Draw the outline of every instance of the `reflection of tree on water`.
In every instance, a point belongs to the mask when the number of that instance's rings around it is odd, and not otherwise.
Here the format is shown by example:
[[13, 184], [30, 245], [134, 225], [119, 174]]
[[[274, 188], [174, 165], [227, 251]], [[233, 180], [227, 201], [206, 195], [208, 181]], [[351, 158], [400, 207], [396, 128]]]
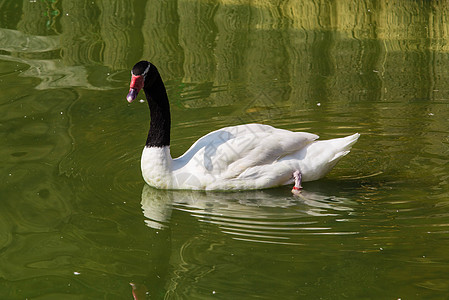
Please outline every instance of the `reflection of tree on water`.
[[[200, 1], [169, 1], [165, 3], [141, 3], [129, 0], [119, 0], [94, 2], [86, 0], [67, 0], [63, 1], [19, 1], [12, 6], [7, 0], [0, 3], [0, 9], [12, 12], [8, 19], [0, 18], [0, 27], [18, 29], [24, 33], [35, 36], [57, 36], [60, 44], [58, 53], [33, 54], [34, 59], [62, 59], [64, 64], [73, 66], [102, 64], [113, 70], [127, 69], [131, 63], [141, 58], [157, 60], [166, 79], [184, 78], [184, 82], [195, 83], [212, 83], [215, 87], [232, 82], [240, 82], [247, 87], [250, 98], [264, 92], [272, 99], [324, 101], [319, 97], [332, 98], [332, 90], [344, 91], [343, 85], [350, 84], [376, 98], [385, 96], [384, 88], [390, 86], [383, 76], [388, 63], [403, 64], [394, 57], [394, 53], [401, 50], [418, 50], [423, 47], [444, 52], [448, 46], [446, 42], [447, 24], [441, 22], [447, 14], [448, 6], [443, 3], [402, 1], [384, 2], [379, 3], [367, 0], [355, 3], [348, 1], [334, 2], [324, 1], [291, 1], [280, 6], [269, 1], [259, 1], [251, 6], [237, 1], [223, 1], [219, 3]], [[215, 104], [239, 101], [239, 94], [231, 91], [210, 96]], [[274, 82], [290, 82], [291, 90], [272, 88], [266, 88]], [[328, 78], [324, 85], [322, 80], [314, 80], [314, 75]], [[426, 65], [430, 68], [440, 68], [429, 61]], [[417, 65], [407, 60], [402, 66]], [[348, 66], [354, 68], [356, 72], [348, 72]], [[397, 66], [393, 72], [400, 72], [401, 67]], [[341, 40], [354, 42], [342, 44]], [[420, 42], [404, 43], [404, 40]], [[352, 73], [358, 77], [349, 79]], [[339, 88], [329, 89], [336, 84]]]
[[40, 78], [41, 82], [35, 86], [35, 89], [42, 90], [69, 87], [80, 87], [95, 90], [106, 90], [112, 88], [107, 86], [95, 86], [89, 82], [89, 72], [85, 66], [77, 65], [69, 66], [65, 64], [59, 59], [36, 59], [32, 57], [35, 55], [40, 56], [44, 53], [51, 53], [59, 49], [58, 37], [54, 36], [36, 36], [25, 34], [19, 31], [0, 28], [0, 39], [5, 42], [0, 45], [0, 50], [13, 53], [16, 55], [0, 55], [0, 59], [7, 61], [12, 61], [27, 65], [30, 67], [24, 71], [19, 76]]

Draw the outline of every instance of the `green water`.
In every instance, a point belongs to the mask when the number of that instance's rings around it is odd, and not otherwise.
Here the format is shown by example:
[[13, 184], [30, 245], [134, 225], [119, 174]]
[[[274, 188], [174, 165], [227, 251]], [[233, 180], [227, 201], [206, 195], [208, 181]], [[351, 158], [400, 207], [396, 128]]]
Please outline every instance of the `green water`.
[[[0, 1], [0, 169], [0, 299], [133, 299], [130, 282], [136, 283], [148, 299], [446, 299], [449, 294], [449, 52], [449, 8], [444, 1], [257, 1], [253, 2], [192, 0], [164, 1], [99, 0], [21, 1]], [[126, 101], [132, 64], [143, 58], [156, 64], [165, 80], [172, 109], [172, 155], [179, 156], [199, 137], [221, 127], [252, 122], [268, 124], [284, 129], [313, 132], [326, 139], [359, 132], [362, 136], [352, 150], [325, 179], [305, 184], [301, 197], [292, 197], [289, 187], [247, 192], [221, 193], [158, 191], [145, 185], [140, 172], [140, 156], [149, 125], [147, 104], [136, 101], [130, 106]]]

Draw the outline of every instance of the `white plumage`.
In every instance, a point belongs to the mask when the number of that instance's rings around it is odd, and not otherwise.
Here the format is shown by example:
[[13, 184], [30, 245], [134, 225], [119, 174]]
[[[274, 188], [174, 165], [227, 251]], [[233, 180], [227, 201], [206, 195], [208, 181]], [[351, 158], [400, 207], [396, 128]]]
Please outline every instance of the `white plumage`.
[[357, 140], [360, 134], [356, 134], [343, 138], [321, 141], [316, 141], [317, 135], [304, 132], [294, 132], [259, 124], [249, 124], [223, 128], [210, 133], [195, 142], [185, 154], [175, 159], [171, 157], [169, 147], [145, 147], [142, 154], [141, 166], [144, 179], [150, 186], [166, 189], [223, 190], [237, 190], [260, 189], [290, 184], [294, 182], [292, 174], [297, 170], [301, 171], [303, 181], [310, 181], [318, 179], [326, 175], [341, 158], [348, 153], [352, 146]]

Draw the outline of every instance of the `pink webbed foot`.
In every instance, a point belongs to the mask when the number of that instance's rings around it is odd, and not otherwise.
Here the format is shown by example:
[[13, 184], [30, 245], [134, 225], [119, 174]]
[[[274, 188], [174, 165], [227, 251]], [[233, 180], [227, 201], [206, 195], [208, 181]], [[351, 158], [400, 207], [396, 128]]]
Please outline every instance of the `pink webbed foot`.
[[295, 183], [292, 189], [292, 193], [295, 195], [299, 195], [301, 191], [302, 187], [301, 185], [302, 177], [301, 172], [298, 170], [297, 170], [293, 173], [293, 177], [295, 181]]
[[148, 292], [146, 286], [142, 284], [136, 284], [131, 282], [130, 284], [132, 287], [132, 294], [134, 299], [137, 300], [143, 300], [147, 299], [147, 294]]

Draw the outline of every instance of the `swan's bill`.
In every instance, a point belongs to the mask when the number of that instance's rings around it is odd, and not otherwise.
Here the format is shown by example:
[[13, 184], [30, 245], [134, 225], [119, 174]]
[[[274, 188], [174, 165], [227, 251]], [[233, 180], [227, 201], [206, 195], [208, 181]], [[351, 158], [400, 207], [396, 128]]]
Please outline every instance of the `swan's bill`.
[[135, 100], [138, 94], [138, 90], [133, 88], [131, 88], [126, 98], [129, 103], [130, 103], [134, 100]]

